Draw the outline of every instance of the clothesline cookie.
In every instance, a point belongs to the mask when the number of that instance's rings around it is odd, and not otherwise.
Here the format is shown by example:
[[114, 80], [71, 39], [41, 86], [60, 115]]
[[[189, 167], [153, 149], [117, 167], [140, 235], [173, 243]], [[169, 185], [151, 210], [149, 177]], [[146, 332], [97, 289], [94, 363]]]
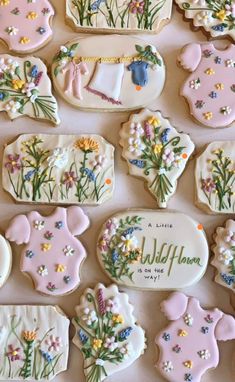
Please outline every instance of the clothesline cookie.
[[114, 215], [105, 222], [102, 227], [97, 242], [97, 251], [98, 259], [102, 268], [108, 276], [116, 283], [122, 286], [145, 290], [162, 290], [179, 289], [187, 287], [196, 283], [202, 278], [206, 270], [208, 261], [209, 253], [207, 241], [203, 226], [186, 215], [176, 212], [164, 212], [157, 210], [138, 210], [132, 209]]
[[180, 9], [184, 14], [187, 19], [191, 20], [194, 28], [198, 29], [199, 27], [203, 29], [206, 33], [208, 35], [214, 38], [222, 38], [227, 36], [234, 40], [235, 40], [235, 30], [234, 26], [235, 12], [235, 4], [234, 0], [224, 0], [220, 1], [214, 0], [175, 0]]
[[7, 45], [9, 49], [15, 52], [24, 54], [31, 53], [41, 48], [49, 42], [52, 37], [51, 21], [54, 15], [54, 9], [48, 0], [0, 0], [0, 39]]
[[213, 237], [214, 241], [212, 248], [214, 255], [213, 259], [211, 263], [216, 269], [215, 281], [219, 284], [229, 289], [234, 297], [230, 300], [234, 303], [235, 287], [235, 221], [229, 218], [226, 222], [224, 227], [218, 227]]
[[200, 123], [205, 126], [215, 128], [226, 127], [232, 124], [235, 119], [235, 84], [233, 80], [235, 71], [235, 45], [230, 44], [223, 50], [216, 49], [212, 43], [192, 43], [183, 47], [178, 59], [179, 64], [186, 70], [192, 73], [186, 80], [181, 88], [180, 93], [188, 102], [191, 115]]
[[154, 101], [160, 94], [163, 88], [165, 80], [165, 66], [163, 60], [153, 45], [149, 45], [139, 39], [127, 36], [109, 35], [103, 35], [74, 40], [60, 47], [60, 51], [55, 55], [52, 67], [52, 74], [54, 86], [57, 92], [70, 104], [79, 108], [98, 111], [115, 111], [131, 109], [137, 109]]
[[1, 305], [0, 310], [1, 346], [0, 351], [0, 380], [15, 380], [19, 381], [24, 380], [30, 381], [41, 380], [51, 380], [67, 369], [69, 346], [69, 320], [58, 306], [10, 305]]
[[179, 133], [172, 125], [168, 119], [164, 118], [160, 112], [154, 112], [146, 109], [137, 114], [132, 115], [128, 122], [124, 123], [120, 132], [120, 144], [123, 148], [122, 155], [127, 162], [130, 175], [143, 178], [147, 184], [148, 189], [156, 199], [157, 203], [160, 208], [166, 208], [168, 200], [176, 191], [177, 181], [184, 170], [188, 160], [194, 149], [194, 145], [188, 134]]
[[1, 235], [0, 236], [0, 288], [5, 284], [11, 272], [12, 264], [12, 253], [11, 248], [7, 240]]
[[133, 312], [133, 307], [129, 302], [128, 294], [120, 293], [116, 285], [106, 286], [99, 284], [93, 289], [86, 289], [81, 298], [80, 304], [76, 308], [76, 317], [72, 320], [76, 329], [76, 333], [73, 341], [82, 353], [84, 358], [84, 371], [86, 382], [100, 382], [117, 372], [125, 369], [130, 366], [144, 353], [145, 347], [145, 332], [136, 322]]
[[96, 135], [50, 135], [40, 134], [36, 136], [29, 134], [24, 134], [19, 137], [12, 143], [6, 146], [4, 151], [3, 158], [2, 174], [3, 188], [12, 195], [15, 200], [21, 202], [69, 204], [87, 204], [97, 205], [109, 200], [112, 196], [114, 188], [114, 147], [100, 136]]
[[46, 66], [40, 59], [33, 57], [22, 58], [8, 55], [6, 54], [0, 54], [0, 112], [5, 111], [11, 120], [13, 120], [21, 116], [28, 116], [37, 120], [45, 120], [56, 125], [60, 123], [58, 112], [57, 102], [52, 94], [51, 87], [51, 82], [48, 76]]
[[220, 359], [217, 341], [226, 341], [235, 339], [235, 319], [230, 315], [224, 313], [218, 309], [203, 309], [197, 299], [193, 297], [189, 297], [179, 292], [175, 292], [169, 296], [169, 298], [161, 303], [161, 309], [167, 318], [171, 321], [169, 325], [158, 334], [156, 338], [156, 344], [159, 348], [160, 352], [156, 367], [163, 377], [170, 382], [182, 381], [195, 382], [200, 382], [207, 370], [217, 367]]
[[196, 160], [195, 172], [196, 192], [196, 205], [208, 213], [232, 214], [235, 210], [235, 173], [234, 169], [235, 151], [235, 141], [217, 141], [209, 144]]
[[89, 220], [80, 207], [72, 206], [65, 209], [58, 206], [50, 216], [42, 216], [38, 212], [33, 211], [26, 215], [17, 215], [11, 222], [5, 233], [6, 238], [19, 245], [25, 244], [21, 254], [21, 263], [20, 267], [21, 271], [28, 274], [33, 282], [36, 290], [41, 293], [47, 295], [64, 295], [72, 292], [78, 287], [80, 280], [80, 268], [86, 256], [86, 252], [81, 242], [74, 237], [80, 235], [89, 227]]
[[89, 0], [83, 4], [80, 0], [66, 0], [66, 21], [79, 32], [85, 31], [89, 32], [124, 33], [149, 32], [155, 33], [159, 32], [166, 23], [168, 23], [171, 17], [172, 5], [172, 0], [154, 0], [150, 2], [142, 0], [130, 0], [128, 1], [118, 0], [114, 2], [111, 0]]

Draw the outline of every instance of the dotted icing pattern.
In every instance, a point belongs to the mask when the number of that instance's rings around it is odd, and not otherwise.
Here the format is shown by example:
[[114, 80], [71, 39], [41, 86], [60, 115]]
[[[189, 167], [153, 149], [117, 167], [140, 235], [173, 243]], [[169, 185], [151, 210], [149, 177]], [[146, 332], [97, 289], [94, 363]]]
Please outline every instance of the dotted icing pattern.
[[200, 45], [201, 51], [198, 50], [198, 44], [190, 44], [183, 48], [182, 52], [179, 58], [180, 64], [185, 68], [191, 68], [193, 57], [197, 56], [196, 51], [200, 54], [198, 66], [192, 70], [193, 73], [187, 78], [181, 89], [181, 95], [185, 97], [189, 103], [191, 114], [202, 124], [209, 127], [224, 127], [229, 125], [235, 120], [235, 82], [233, 81], [235, 70], [235, 48], [232, 44], [222, 51], [215, 48], [213, 44], [204, 44]]
[[8, 46], [13, 51], [25, 53], [33, 51], [38, 49], [46, 43], [52, 35], [52, 30], [50, 26], [50, 20], [54, 13], [53, 8], [48, 0], [21, 0], [20, 2], [17, 0], [0, 0], [0, 16], [1, 20], [0, 27], [0, 37]]

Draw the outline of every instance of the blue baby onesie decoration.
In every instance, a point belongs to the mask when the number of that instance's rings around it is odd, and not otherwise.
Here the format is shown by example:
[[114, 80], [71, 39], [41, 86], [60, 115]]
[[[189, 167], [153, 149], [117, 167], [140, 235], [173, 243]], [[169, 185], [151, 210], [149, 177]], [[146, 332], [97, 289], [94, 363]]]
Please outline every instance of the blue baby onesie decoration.
[[149, 63], [148, 62], [139, 60], [140, 61], [133, 61], [127, 68], [128, 70], [132, 72], [132, 80], [135, 85], [142, 87], [146, 86], [148, 82], [148, 77], [147, 68], [149, 67]]

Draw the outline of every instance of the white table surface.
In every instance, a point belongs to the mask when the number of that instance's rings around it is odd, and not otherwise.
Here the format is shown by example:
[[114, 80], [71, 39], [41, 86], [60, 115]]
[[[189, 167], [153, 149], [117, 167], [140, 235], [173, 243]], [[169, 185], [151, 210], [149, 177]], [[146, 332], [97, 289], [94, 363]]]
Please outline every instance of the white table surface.
[[[58, 134], [95, 133], [103, 136], [116, 147], [115, 163], [116, 167], [116, 189], [112, 200], [99, 207], [83, 207], [91, 221], [91, 226], [81, 238], [87, 249], [88, 256], [82, 270], [82, 281], [80, 286], [75, 292], [68, 296], [59, 298], [45, 297], [35, 292], [29, 279], [19, 271], [19, 247], [13, 246], [13, 269], [9, 280], [0, 291], [0, 304], [58, 304], [66, 313], [69, 317], [73, 317], [75, 305], [79, 303], [80, 296], [86, 287], [93, 286], [98, 282], [109, 284], [109, 280], [102, 271], [96, 259], [96, 240], [101, 224], [112, 214], [118, 211], [129, 207], [156, 208], [156, 202], [146, 190], [142, 181], [127, 175], [127, 164], [121, 158], [121, 150], [118, 144], [120, 124], [128, 119], [128, 113], [89, 113], [79, 111], [71, 107], [58, 97], [61, 120], [61, 124], [58, 128], [54, 128], [49, 124], [33, 120], [26, 117], [11, 122], [4, 113], [0, 114], [0, 146], [2, 155], [3, 145], [22, 133], [31, 133]], [[176, 59], [180, 49], [184, 44], [195, 41], [206, 41], [205, 35], [200, 31], [192, 32], [189, 23], [184, 21], [174, 6], [171, 22], [157, 36], [142, 36], [145, 40], [156, 45], [165, 60], [167, 68], [167, 78], [165, 87], [161, 97], [149, 106], [152, 110], [161, 110], [164, 116], [170, 117], [173, 123], [179, 130], [189, 133], [196, 146], [196, 151], [200, 150], [205, 144], [213, 140], [235, 140], [235, 125], [225, 129], [214, 130], [202, 127], [193, 122], [189, 115], [188, 109], [184, 99], [178, 96], [179, 87], [188, 74], [176, 66]], [[148, 341], [148, 347], [144, 355], [131, 367], [108, 378], [108, 382], [129, 382], [132, 377], [137, 382], [145, 382], [164, 381], [157, 371], [154, 366], [157, 358], [157, 352], [154, 342], [156, 334], [168, 323], [159, 309], [159, 303], [168, 296], [169, 292], [146, 292], [127, 290], [135, 309], [135, 314], [139, 323], [145, 328]], [[222, 224], [229, 216], [210, 216], [204, 213], [194, 205], [194, 161], [192, 160], [179, 182], [177, 192], [172, 198], [169, 204], [169, 209], [175, 209], [190, 215], [203, 224], [210, 242], [212, 233], [217, 226]], [[188, 294], [198, 297], [202, 305], [210, 307], [216, 306], [228, 313], [233, 314], [228, 291], [213, 282], [214, 270], [210, 265], [203, 279], [196, 285], [184, 291]], [[46, 47], [35, 54], [50, 64], [52, 57], [60, 45], [73, 38], [77, 35], [71, 28], [65, 25], [64, 16], [64, 1], [51, 0], [57, 12], [54, 21], [54, 38]], [[232, 372], [232, 355], [235, 356], [235, 341], [220, 343], [220, 364], [218, 368], [207, 373], [203, 378], [203, 382], [234, 382], [234, 369]], [[36, 209], [43, 213], [49, 213], [54, 209], [48, 206], [18, 205], [14, 203], [10, 196], [0, 188], [0, 228], [3, 233], [13, 215]], [[82, 356], [78, 349], [71, 342], [68, 370], [55, 378], [55, 382], [84, 382], [82, 362]], [[219, 46], [229, 42], [221, 40], [215, 43]], [[0, 53], [8, 52], [6, 48], [0, 47]], [[71, 337], [74, 332], [71, 326]]]

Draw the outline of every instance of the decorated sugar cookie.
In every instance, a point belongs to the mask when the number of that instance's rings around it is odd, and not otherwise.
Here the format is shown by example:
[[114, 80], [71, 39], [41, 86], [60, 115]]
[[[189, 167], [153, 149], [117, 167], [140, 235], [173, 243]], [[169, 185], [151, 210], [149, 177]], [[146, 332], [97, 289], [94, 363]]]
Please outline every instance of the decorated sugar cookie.
[[164, 212], [157, 210], [133, 210], [121, 212], [113, 216], [104, 223], [97, 241], [97, 251], [98, 259], [102, 268], [109, 277], [116, 283], [122, 286], [145, 290], [164, 290], [184, 288], [194, 284], [200, 280], [206, 271], [208, 260], [208, 246], [206, 238], [202, 225], [182, 213], [172, 212]]
[[54, 15], [54, 9], [48, 0], [0, 0], [0, 39], [7, 45], [10, 50], [20, 53], [30, 53], [37, 50], [42, 47], [48, 42], [49, 42], [52, 36], [51, 21]]
[[128, 122], [124, 123], [120, 133], [121, 138], [120, 143], [123, 148], [122, 156], [127, 161], [130, 174], [142, 178], [146, 181], [149, 190], [156, 199], [159, 207], [163, 208], [167, 207], [167, 202], [176, 190], [177, 184], [177, 180], [184, 170], [188, 160], [194, 149], [194, 145], [190, 138], [187, 134], [178, 133], [168, 120], [163, 117], [160, 112], [155, 112], [145, 109], [138, 114], [132, 115]]
[[186, 70], [192, 72], [181, 88], [180, 93], [188, 102], [191, 115], [200, 123], [208, 127], [216, 128], [229, 126], [235, 121], [235, 84], [233, 80], [235, 69], [235, 46], [232, 44], [228, 45], [226, 49], [222, 50], [216, 49], [212, 43], [192, 43], [185, 46], [182, 50], [178, 60], [180, 65]]
[[171, 18], [172, 0], [155, 0], [151, 2], [138, 0], [128, 0], [130, 1], [117, 0], [116, 2], [100, 0], [90, 0], [83, 3], [79, 0], [66, 0], [66, 18], [69, 23], [79, 31], [98, 32], [123, 32], [127, 33], [140, 32], [153, 32], [157, 33]]
[[2, 287], [4, 285], [8, 278], [10, 274], [12, 266], [12, 253], [11, 248], [9, 244], [1, 234], [0, 237], [0, 287]]
[[195, 171], [196, 191], [196, 204], [205, 211], [209, 213], [224, 213], [222, 214], [234, 213], [235, 209], [235, 173], [234, 169], [235, 149], [235, 141], [219, 141], [210, 143], [196, 161]]
[[120, 293], [116, 285], [112, 285], [106, 288], [103, 284], [99, 284], [93, 289], [86, 289], [81, 298], [80, 305], [76, 307], [76, 316], [73, 320], [76, 329], [76, 333], [73, 341], [82, 353], [84, 358], [84, 368], [85, 378], [87, 382], [100, 382], [117, 372], [125, 369], [130, 366], [144, 353], [145, 346], [145, 332], [136, 322], [133, 312], [133, 307], [129, 302], [128, 295], [124, 293]]
[[114, 147], [98, 135], [48, 135], [42, 134], [36, 135], [27, 134], [21, 136], [11, 144], [5, 147], [3, 159], [2, 176], [4, 189], [10, 193], [16, 201], [23, 202], [51, 203], [70, 204], [101, 204], [112, 197], [114, 186]]
[[0, 111], [5, 111], [11, 120], [25, 115], [35, 119], [48, 121], [56, 125], [60, 123], [58, 112], [57, 102], [51, 91], [51, 83], [47, 73], [47, 69], [44, 63], [40, 59], [33, 57], [22, 58], [10, 56], [3, 53], [0, 57]]
[[67, 369], [68, 354], [69, 348], [69, 321], [58, 306], [10, 305], [1, 305], [0, 310], [1, 345], [0, 352], [0, 380], [34, 380], [52, 380], [57, 375]]
[[218, 309], [203, 309], [197, 299], [193, 297], [188, 297], [182, 293], [176, 292], [169, 296], [169, 298], [161, 303], [161, 308], [166, 317], [171, 321], [169, 325], [158, 334], [156, 338], [156, 343], [160, 352], [157, 364], [156, 366], [158, 370], [166, 380], [171, 382], [180, 381], [200, 382], [207, 370], [218, 367], [219, 361], [219, 353], [217, 341], [226, 341], [235, 339], [235, 319], [230, 315], [224, 313]]
[[234, 24], [235, 16], [235, 4], [234, 0], [188, 0], [187, 1], [181, 0], [175, 0], [179, 7], [184, 12], [184, 16], [188, 19], [192, 20], [193, 26], [197, 28], [202, 27], [208, 34], [214, 38], [229, 36], [233, 41], [235, 38], [235, 28]]
[[14, 218], [6, 231], [5, 237], [19, 245], [25, 244], [21, 254], [21, 271], [27, 273], [31, 278], [37, 291], [47, 295], [64, 295], [71, 292], [78, 287], [80, 280], [80, 267], [86, 256], [86, 252], [82, 243], [74, 237], [81, 234], [88, 228], [89, 224], [88, 218], [79, 207], [73, 206], [66, 208], [57, 207], [50, 216], [43, 216], [34, 210], [26, 215], [19, 215]]
[[60, 47], [59, 51], [54, 58], [52, 69], [53, 82], [56, 90], [67, 102], [76, 107], [84, 109], [114, 111], [132, 109], [136, 109], [149, 103], [154, 101], [160, 94], [163, 88], [165, 80], [165, 66], [162, 58], [153, 45], [148, 45], [145, 41], [135, 38], [127, 36], [109, 35], [103, 35], [79, 39], [76, 39]]
[[224, 227], [217, 227], [214, 237], [214, 244], [212, 248], [214, 255], [213, 259], [211, 263], [216, 269], [215, 281], [221, 285], [231, 290], [235, 296], [235, 221], [230, 219], [226, 221], [226, 222]]

